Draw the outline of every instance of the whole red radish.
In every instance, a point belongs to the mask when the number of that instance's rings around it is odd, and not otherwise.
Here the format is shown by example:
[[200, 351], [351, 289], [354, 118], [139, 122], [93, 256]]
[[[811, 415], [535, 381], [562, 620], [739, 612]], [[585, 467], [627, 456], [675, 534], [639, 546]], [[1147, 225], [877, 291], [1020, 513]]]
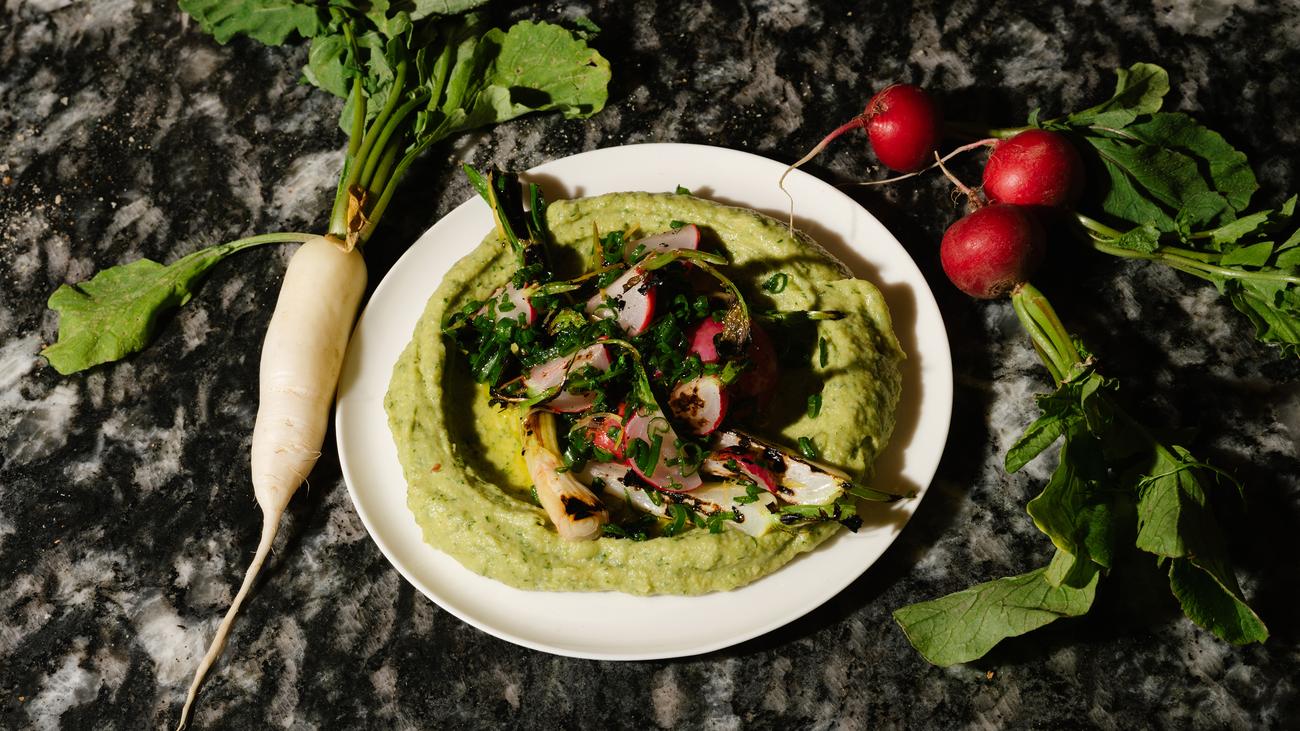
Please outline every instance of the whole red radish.
[[1065, 135], [1047, 130], [1029, 129], [997, 144], [986, 165], [983, 174], [983, 191], [990, 200], [1001, 203], [1050, 208], [1068, 207], [1077, 201], [1084, 184], [1083, 162], [1077, 150]]
[[844, 133], [862, 127], [867, 132], [873, 151], [880, 162], [895, 171], [906, 173], [916, 172], [926, 167], [933, 156], [941, 135], [942, 120], [935, 104], [922, 88], [910, 84], [894, 84], [880, 91], [869, 100], [863, 112], [834, 130], [825, 137], [806, 155], [787, 169], [780, 179], [781, 186], [790, 171], [810, 161], [830, 143]]
[[1030, 210], [1019, 206], [995, 203], [979, 209], [960, 219], [948, 228], [943, 238], [940, 252], [942, 267], [953, 284], [972, 297], [990, 299], [1005, 295], [1017, 284], [1027, 280], [1042, 260], [1044, 252], [1044, 230]]
[[931, 162], [941, 134], [941, 118], [935, 105], [927, 93], [919, 87], [911, 84], [894, 84], [877, 93], [867, 104], [863, 117], [873, 151], [882, 164], [898, 172], [908, 173], [920, 170]]

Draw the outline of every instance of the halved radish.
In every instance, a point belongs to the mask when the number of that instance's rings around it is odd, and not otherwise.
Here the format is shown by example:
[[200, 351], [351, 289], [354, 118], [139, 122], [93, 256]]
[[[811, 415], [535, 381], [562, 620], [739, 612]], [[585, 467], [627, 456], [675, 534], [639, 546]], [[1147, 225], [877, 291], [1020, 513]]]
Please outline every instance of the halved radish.
[[670, 394], [668, 404], [672, 413], [689, 427], [692, 433], [699, 435], [707, 435], [719, 428], [726, 415], [729, 402], [729, 393], [718, 375], [703, 375], [677, 385]]
[[[698, 356], [703, 363], [715, 363], [719, 357], [715, 341], [716, 336], [722, 333], [725, 328], [723, 323], [715, 321], [711, 318], [706, 318], [695, 325], [687, 335], [690, 345], [690, 352]], [[751, 328], [755, 327], [751, 323]]]
[[602, 319], [617, 318], [618, 325], [630, 335], [635, 336], [644, 332], [649, 326], [654, 314], [655, 304], [655, 290], [645, 271], [634, 266], [587, 301], [586, 306], [587, 312], [593, 316]]
[[[524, 383], [530, 394], [537, 395], [560, 386], [570, 373], [586, 366], [590, 366], [602, 371], [607, 371], [611, 364], [607, 348], [604, 344], [597, 343], [574, 353], [557, 357], [533, 367], [524, 378]], [[590, 393], [573, 393], [566, 388], [544, 403], [551, 410], [569, 413], [583, 410], [590, 407], [595, 399], [595, 395]]]
[[[530, 300], [532, 292], [530, 287], [520, 288], [515, 287], [513, 283], [509, 283], [505, 286], [497, 288], [489, 298], [488, 302], [476, 313], [476, 317], [486, 313], [490, 304], [495, 303], [495, 316], [496, 322], [507, 318], [517, 320], [522, 312], [524, 316], [523, 327], [531, 327], [537, 321], [537, 313]], [[501, 307], [505, 303], [505, 310]]]
[[680, 249], [698, 250], [700, 241], [700, 229], [694, 224], [689, 224], [679, 229], [653, 235], [627, 243], [624, 255], [629, 262], [633, 260], [635, 252], [640, 249], [641, 255], [634, 258], [639, 259], [647, 254]]
[[686, 492], [699, 487], [703, 483], [698, 471], [685, 475], [678, 464], [669, 465], [668, 461], [676, 461], [679, 456], [677, 445], [679, 438], [662, 412], [657, 410], [646, 414], [634, 413], [628, 418], [626, 426], [626, 439], [630, 445], [632, 439], [642, 440], [648, 444], [653, 443], [655, 437], [659, 437], [660, 441], [658, 460], [648, 475], [633, 460], [631, 466], [638, 475], [659, 490], [667, 492]]
[[716, 452], [706, 459], [701, 468], [705, 472], [712, 475], [736, 477], [747, 477], [754, 480], [762, 489], [774, 494], [778, 493], [778, 480], [772, 472], [750, 456], [738, 450], [732, 449], [724, 449]]

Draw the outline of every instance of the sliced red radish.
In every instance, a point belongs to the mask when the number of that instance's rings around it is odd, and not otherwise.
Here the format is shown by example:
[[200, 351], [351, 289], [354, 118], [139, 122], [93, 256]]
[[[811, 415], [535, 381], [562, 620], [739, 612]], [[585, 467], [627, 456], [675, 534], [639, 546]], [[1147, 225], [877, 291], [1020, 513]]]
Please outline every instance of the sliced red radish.
[[[642, 258], [648, 254], [674, 250], [698, 250], [700, 241], [700, 231], [697, 225], [689, 224], [679, 229], [650, 236], [627, 243], [625, 250], [625, 259], [629, 261]], [[635, 255], [639, 249], [640, 255]]]
[[530, 287], [516, 288], [512, 282], [507, 285], [496, 289], [489, 298], [489, 304], [485, 304], [475, 315], [478, 316], [486, 313], [490, 304], [495, 303], [495, 321], [506, 319], [518, 320], [522, 312], [524, 317], [523, 324], [526, 328], [532, 326], [537, 321], [537, 313], [530, 300], [532, 292]]
[[648, 279], [646, 271], [634, 266], [587, 301], [586, 306], [588, 314], [601, 319], [617, 318], [618, 325], [630, 335], [635, 336], [644, 332], [649, 326], [654, 314], [655, 304], [655, 289]]
[[[533, 367], [524, 378], [524, 383], [530, 394], [537, 395], [560, 386], [570, 373], [587, 366], [606, 372], [611, 364], [608, 351], [605, 345], [597, 343], [574, 353], [557, 357]], [[545, 405], [552, 410], [569, 413], [583, 410], [590, 407], [596, 398], [592, 393], [574, 393], [564, 389], [547, 401]]]
[[625, 406], [620, 406], [618, 414], [607, 414], [592, 419], [588, 427], [588, 433], [593, 445], [611, 454], [617, 459], [623, 459], [624, 455], [625, 434], [622, 416]]
[[633, 460], [631, 466], [638, 475], [659, 490], [667, 492], [686, 492], [697, 488], [703, 483], [698, 471], [685, 475], [678, 464], [669, 465], [668, 461], [676, 461], [679, 456], [677, 445], [679, 439], [663, 413], [657, 409], [649, 414], [634, 413], [628, 418], [626, 428], [626, 437], [629, 444], [636, 438], [648, 444], [653, 443], [655, 437], [659, 437], [660, 441], [658, 460], [648, 475]]
[[690, 343], [690, 352], [698, 356], [703, 363], [715, 363], [719, 358], [715, 338], [724, 331], [724, 323], [715, 321], [710, 317], [699, 322], [691, 329], [687, 336]]
[[750, 456], [738, 450], [730, 449], [724, 449], [716, 452], [706, 459], [701, 469], [709, 474], [724, 476], [745, 477], [752, 479], [763, 489], [774, 494], [778, 492], [778, 480], [772, 472]]
[[673, 415], [690, 427], [691, 432], [697, 435], [707, 435], [719, 428], [727, 413], [729, 401], [729, 394], [720, 377], [716, 375], [704, 375], [679, 384], [674, 388], [669, 397], [668, 404]]

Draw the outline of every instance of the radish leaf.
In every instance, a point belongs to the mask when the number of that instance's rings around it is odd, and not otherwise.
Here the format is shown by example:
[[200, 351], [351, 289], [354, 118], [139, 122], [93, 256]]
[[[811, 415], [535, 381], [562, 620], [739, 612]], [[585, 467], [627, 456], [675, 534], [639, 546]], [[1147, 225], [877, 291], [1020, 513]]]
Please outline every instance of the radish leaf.
[[1067, 116], [1064, 121], [1068, 125], [1083, 126], [1124, 127], [1141, 115], [1155, 113], [1161, 108], [1164, 95], [1170, 90], [1167, 71], [1157, 65], [1146, 63], [1136, 63], [1128, 69], [1117, 69], [1117, 86], [1112, 98], [1096, 106]]
[[1226, 585], [1221, 577], [1225, 575], [1224, 569], [1216, 564], [1200, 565], [1203, 560], [1196, 558], [1178, 558], [1171, 561], [1169, 573], [1171, 588], [1186, 615], [1199, 625], [1214, 632], [1218, 636], [1235, 644], [1245, 644], [1266, 641], [1269, 635], [1267, 628], [1259, 617], [1243, 600], [1240, 591], [1230, 573], [1225, 574], [1232, 582]]
[[1025, 634], [1063, 617], [1080, 616], [1088, 611], [1094, 599], [1099, 574], [1094, 564], [1091, 568], [1082, 568], [1089, 578], [1079, 588], [1065, 583], [1054, 585], [1046, 577], [1047, 568], [1040, 568], [1025, 574], [997, 579], [937, 599], [900, 608], [892, 614], [914, 647], [932, 664], [946, 666], [978, 659], [1004, 639]]
[[59, 373], [66, 375], [121, 358], [144, 348], [153, 338], [163, 315], [189, 301], [202, 276], [216, 263], [239, 250], [258, 244], [308, 240], [312, 236], [303, 234], [271, 234], [228, 243], [196, 251], [166, 266], [146, 258], [100, 271], [92, 279], [77, 285], [62, 284], [50, 297], [47, 305], [60, 313], [58, 340], [41, 353]]
[[267, 45], [276, 46], [283, 44], [295, 31], [304, 38], [311, 38], [323, 31], [325, 26], [320, 6], [316, 3], [298, 0], [179, 0], [180, 8], [198, 21], [201, 28], [223, 45], [236, 35], [247, 35]]
[[1146, 119], [1124, 127], [1123, 134], [1150, 145], [1157, 145], [1164, 149], [1172, 150], [1196, 160], [1207, 171], [1202, 175], [1211, 187], [1224, 195], [1234, 211], [1244, 210], [1259, 186], [1245, 154], [1237, 150], [1218, 133], [1203, 126], [1187, 115], [1179, 113], [1157, 113]]
[[[1012, 295], [1017, 315], [1026, 329], [1039, 331], [1034, 339], [1041, 357], [1063, 376], [1054, 393], [1037, 398], [1043, 413], [1007, 453], [1006, 469], [1016, 471], [1061, 438], [1057, 467], [1042, 493], [1029, 502], [1028, 511], [1038, 528], [1049, 537], [1057, 550], [1048, 566], [1027, 574], [996, 580], [935, 600], [902, 608], [893, 614], [914, 646], [931, 662], [944, 665], [976, 659], [1002, 639], [1032, 630], [1061, 616], [1075, 616], [1088, 610], [1101, 570], [1109, 569], [1122, 555], [1118, 549], [1127, 541], [1161, 561], [1171, 561], [1169, 585], [1190, 619], [1235, 644], [1265, 640], [1268, 631], [1246, 603], [1226, 558], [1227, 552], [1202, 480], [1215, 469], [1195, 460], [1187, 450], [1161, 442], [1115, 403], [1116, 384], [1096, 373], [1091, 357], [1064, 329], [1042, 294], [1026, 283]], [[1229, 282], [1251, 293], [1254, 283]]]

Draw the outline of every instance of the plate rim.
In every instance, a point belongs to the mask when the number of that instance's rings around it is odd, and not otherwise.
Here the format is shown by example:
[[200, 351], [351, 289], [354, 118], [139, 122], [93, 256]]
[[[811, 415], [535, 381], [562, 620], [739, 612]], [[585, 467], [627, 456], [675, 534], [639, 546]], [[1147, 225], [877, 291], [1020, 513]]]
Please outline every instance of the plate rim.
[[[852, 206], [900, 249], [915, 278], [913, 290], [916, 297], [914, 321], [919, 321], [922, 310], [931, 310], [939, 326], [930, 336], [938, 339], [927, 347], [926, 359], [938, 359], [944, 379], [936, 396], [947, 395], [940, 415], [943, 429], [933, 429], [934, 441], [939, 445], [918, 483], [918, 493], [910, 509], [905, 511], [880, 552], [858, 570], [850, 570], [828, 589], [816, 592], [816, 600], [803, 603], [795, 611], [775, 616], [769, 620], [713, 642], [697, 644], [684, 651], [680, 649], [640, 652], [602, 652], [539, 642], [481, 620], [439, 593], [399, 559], [397, 550], [383, 537], [358, 490], [344, 442], [349, 401], [343, 392], [344, 377], [362, 356], [356, 354], [361, 339], [356, 337], [373, 302], [384, 297], [397, 278], [393, 274], [415, 256], [422, 243], [445, 220], [480, 202], [473, 195], [437, 219], [400, 255], [371, 294], [358, 317], [341, 369], [333, 423], [341, 472], [352, 503], [369, 536], [387, 560], [405, 580], [443, 610], [483, 632], [516, 645], [551, 654], [586, 659], [625, 661], [664, 659], [700, 655], [746, 642], [797, 620], [834, 598], [876, 564], [897, 540], [926, 494], [936, 474], [950, 434], [954, 392], [950, 342], [942, 315], [929, 283], [906, 248], [873, 214], [833, 185], [795, 168], [790, 179]], [[750, 152], [696, 143], [648, 142], [597, 148], [550, 160], [528, 169], [522, 176], [546, 176], [552, 167], [579, 164], [581, 158], [621, 154], [625, 151], [662, 149], [704, 156], [734, 156], [750, 164], [786, 167], [783, 163]], [[454, 567], [477, 579], [492, 581], [458, 564]], [[423, 546], [447, 561], [455, 561], [425, 542]], [[788, 568], [788, 564], [748, 585], [753, 585]], [[558, 592], [541, 592], [507, 587], [526, 594], [554, 594]], [[602, 595], [612, 592], [563, 592], [567, 594]], [[848, 248], [865, 257], [846, 237]], [[888, 449], [902, 449], [892, 438]], [[732, 592], [715, 592], [702, 596], [713, 596]], [[439, 285], [440, 281], [431, 285], [430, 294]], [[408, 507], [405, 515], [414, 523]], [[634, 597], [649, 600], [655, 597]]]

